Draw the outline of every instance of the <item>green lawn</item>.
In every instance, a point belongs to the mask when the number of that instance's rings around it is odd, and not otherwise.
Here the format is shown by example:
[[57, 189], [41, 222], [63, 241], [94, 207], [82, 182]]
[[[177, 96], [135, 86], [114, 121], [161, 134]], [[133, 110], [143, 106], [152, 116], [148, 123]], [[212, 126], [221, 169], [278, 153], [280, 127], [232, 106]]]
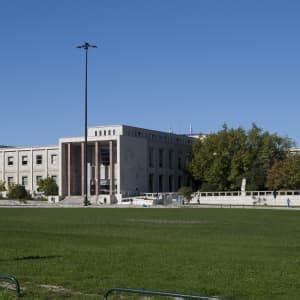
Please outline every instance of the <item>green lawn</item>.
[[[300, 299], [300, 211], [295, 211], [232, 209], [104, 209], [66, 209], [0, 209], [0, 271], [16, 275], [24, 289], [22, 299], [101, 299], [95, 294], [101, 295], [109, 287], [126, 287], [152, 289], [202, 295], [219, 295], [237, 299]], [[51, 291], [42, 285], [60, 286], [67, 290]], [[0, 299], [10, 299], [11, 292], [0, 290]]]

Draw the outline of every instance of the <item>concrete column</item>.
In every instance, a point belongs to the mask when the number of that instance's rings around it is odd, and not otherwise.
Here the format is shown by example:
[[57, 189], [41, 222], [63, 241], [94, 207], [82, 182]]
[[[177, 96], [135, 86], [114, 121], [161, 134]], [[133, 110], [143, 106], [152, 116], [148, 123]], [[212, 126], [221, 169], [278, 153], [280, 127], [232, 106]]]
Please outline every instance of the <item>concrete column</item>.
[[16, 153], [16, 174], [17, 178], [16, 180], [16, 184], [19, 184], [19, 179], [20, 181], [19, 176], [19, 150], [17, 150]]
[[[114, 172], [113, 155], [113, 141], [109, 141], [109, 151], [110, 167], [110, 197], [112, 197], [114, 189], [113, 190], [114, 186]], [[111, 199], [112, 201], [112, 198]]]
[[5, 178], [5, 165], [6, 161], [5, 160], [5, 151], [3, 151], [3, 158], [2, 173], [2, 181], [5, 182], [6, 181]]
[[67, 170], [68, 168], [67, 177], [67, 192], [68, 196], [71, 196], [71, 145], [72, 144], [68, 143], [68, 163]]
[[84, 175], [84, 163], [85, 159], [84, 152], [84, 144], [82, 141], [81, 146], [81, 195], [84, 196], [84, 186], [85, 182]]
[[45, 149], [45, 178], [49, 177], [48, 176], [48, 149]]
[[35, 190], [34, 189], [34, 178], [33, 165], [34, 161], [33, 154], [33, 149], [31, 149], [31, 153], [30, 153], [31, 155], [30, 164], [31, 180], [31, 191]]
[[97, 198], [99, 194], [99, 181], [100, 183], [99, 178], [99, 143], [97, 140], [95, 143], [95, 186], [96, 184], [95, 189], [95, 193]]

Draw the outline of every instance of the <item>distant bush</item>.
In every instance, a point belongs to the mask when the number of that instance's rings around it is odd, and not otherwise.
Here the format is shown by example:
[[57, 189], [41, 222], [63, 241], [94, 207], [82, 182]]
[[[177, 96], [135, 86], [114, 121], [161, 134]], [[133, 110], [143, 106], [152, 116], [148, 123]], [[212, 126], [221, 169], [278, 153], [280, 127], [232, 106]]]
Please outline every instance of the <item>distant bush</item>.
[[38, 191], [41, 192], [45, 192], [43, 193], [47, 196], [54, 196], [58, 195], [58, 186], [56, 182], [53, 178], [47, 177], [49, 178], [42, 179], [39, 181], [38, 186]]
[[0, 192], [5, 191], [6, 191], [5, 184], [5, 182], [0, 181]]
[[31, 199], [31, 197], [30, 193], [26, 190], [24, 186], [19, 184], [14, 184], [16, 185], [10, 185], [8, 190], [7, 197], [9, 199], [27, 200]]
[[192, 192], [193, 192], [191, 187], [184, 186], [182, 187], [178, 190], [178, 193], [184, 197], [188, 202], [190, 201], [192, 197], [191, 198]]

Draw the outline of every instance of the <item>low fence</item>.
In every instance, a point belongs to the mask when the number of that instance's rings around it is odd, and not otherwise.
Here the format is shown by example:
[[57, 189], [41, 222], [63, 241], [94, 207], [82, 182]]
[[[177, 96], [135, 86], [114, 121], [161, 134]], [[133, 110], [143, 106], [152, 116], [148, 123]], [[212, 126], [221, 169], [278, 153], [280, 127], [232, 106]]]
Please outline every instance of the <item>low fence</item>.
[[262, 206], [300, 206], [300, 190], [287, 190], [285, 191], [276, 191], [276, 194], [272, 191], [249, 191], [243, 192], [239, 191], [223, 192], [197, 192], [192, 195], [192, 199], [190, 202], [191, 204], [220, 205], [239, 205]]
[[[217, 297], [198, 296], [194, 295], [182, 294], [177, 293], [160, 291], [150, 290], [139, 289], [125, 288], [111, 288], [105, 292], [103, 296], [105, 300], [108, 300], [110, 295], [112, 299], [129, 299], [126, 297], [124, 297], [124, 294], [139, 295], [140, 297], [136, 299], [154, 299], [163, 298], [179, 300], [183, 300], [187, 299], [192, 300], [192, 299], [197, 300], [221, 300], [221, 298]], [[114, 298], [114, 295], [117, 295], [117, 298]], [[132, 297], [128, 298], [132, 300]], [[122, 293], [124, 293], [123, 295], [122, 297]]]

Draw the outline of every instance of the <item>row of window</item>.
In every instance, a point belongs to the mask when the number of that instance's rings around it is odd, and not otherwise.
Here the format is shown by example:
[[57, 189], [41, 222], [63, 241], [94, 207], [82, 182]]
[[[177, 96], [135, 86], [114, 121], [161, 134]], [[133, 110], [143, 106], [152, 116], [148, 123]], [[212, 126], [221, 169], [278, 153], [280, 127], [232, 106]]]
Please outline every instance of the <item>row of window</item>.
[[[21, 184], [26, 187], [28, 186], [28, 176], [22, 176], [21, 180]], [[8, 186], [13, 185], [14, 183], [14, 177], [10, 176], [12, 177], [7, 177], [7, 182]], [[40, 180], [44, 177], [40, 176], [36, 176], [36, 185], [38, 185]], [[57, 182], [57, 176], [53, 175], [53, 176], [50, 177]]]
[[182, 137], [184, 138], [181, 138], [177, 136], [172, 134], [168, 135], [162, 135], [145, 132], [144, 132], [137, 130], [133, 130], [129, 131], [129, 130], [125, 133], [129, 136], [141, 137], [145, 137], [150, 139], [154, 141], [174, 142], [178, 143], [187, 144], [192, 144], [192, 140], [188, 138]]
[[95, 136], [98, 136], [99, 133], [99, 137], [100, 136], [104, 135], [103, 136], [109, 135], [107, 136], [114, 135], [115, 135], [115, 129], [111, 130], [98, 130], [100, 131], [95, 130]]
[[[182, 176], [177, 176], [177, 182], [175, 182], [175, 176], [173, 175], [166, 176], [162, 175], [158, 175], [158, 184], [157, 189], [155, 192], [154, 188], [154, 181], [156, 176], [153, 174], [149, 174], [148, 183], [149, 192], [151, 193], [156, 192], [172, 192], [178, 191], [178, 190], [183, 184], [182, 180]], [[190, 180], [188, 177], [187, 182], [188, 187], [190, 184]], [[168, 182], [163, 182], [167, 179]], [[167, 183], [167, 186], [164, 185]]]
[[[36, 165], [42, 165], [43, 163], [43, 155], [36, 155], [35, 160]], [[28, 165], [29, 159], [30, 158], [26, 155], [23, 155], [21, 158], [21, 164], [24, 166]], [[7, 165], [9, 166], [13, 166], [14, 164], [14, 156], [8, 156], [7, 159]], [[57, 154], [51, 154], [50, 159], [50, 163], [52, 164], [56, 164], [57, 162]]]
[[[164, 159], [164, 149], [158, 149], [158, 166], [159, 168], [163, 168], [165, 166]], [[171, 170], [172, 169], [174, 168], [174, 151], [172, 150], [168, 150], [168, 166]], [[152, 168], [154, 167], [154, 150], [153, 148], [149, 148], [149, 154], [148, 165], [151, 169]], [[182, 159], [179, 155], [177, 158], [177, 167], [180, 171], [182, 168]]]

